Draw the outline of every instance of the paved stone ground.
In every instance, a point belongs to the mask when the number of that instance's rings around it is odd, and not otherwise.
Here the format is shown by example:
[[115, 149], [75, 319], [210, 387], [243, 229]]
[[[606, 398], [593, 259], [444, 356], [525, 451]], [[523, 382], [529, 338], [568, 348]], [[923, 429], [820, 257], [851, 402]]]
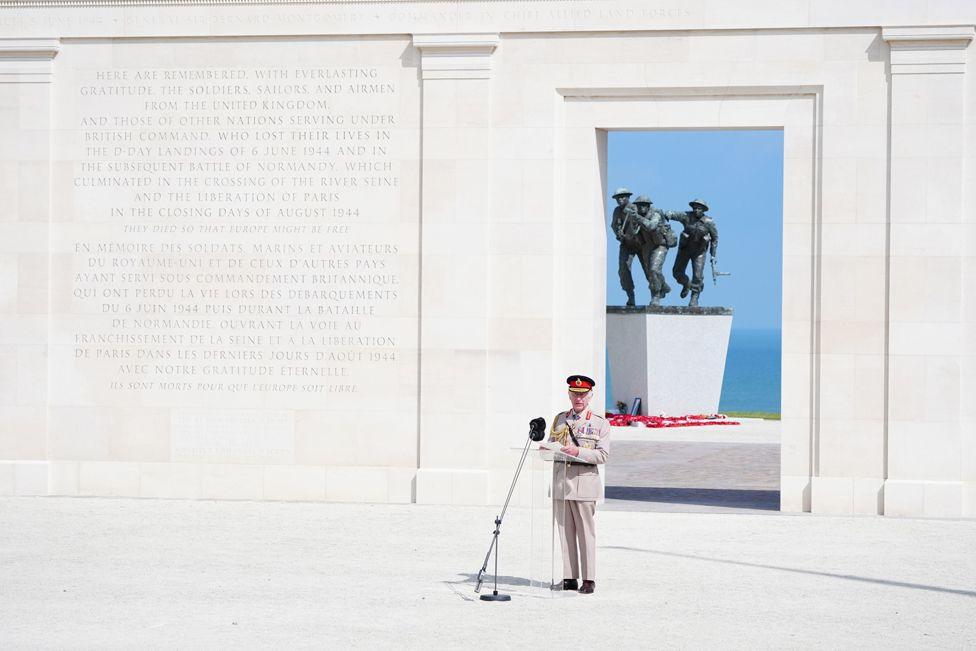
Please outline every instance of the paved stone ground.
[[524, 545], [527, 509], [512, 509], [503, 526], [500, 588], [514, 596], [509, 604], [476, 601], [472, 584], [489, 542], [494, 508], [70, 498], [1, 498], [0, 503], [0, 648], [375, 648], [813, 648], [956, 649], [976, 647], [976, 521], [928, 520], [862, 517], [604, 511], [597, 514], [599, 578], [595, 596], [556, 592], [528, 584], [531, 569]]
[[614, 428], [611, 437], [611, 460], [606, 469], [606, 503], [601, 507], [608, 510], [754, 513], [778, 513], [780, 465], [779, 423], [775, 421], [747, 421], [741, 426], [719, 426], [652, 430], [636, 428]]
[[552, 548], [548, 511], [512, 508], [503, 524], [500, 590], [513, 596], [511, 603], [484, 603], [475, 598], [474, 582], [490, 540], [496, 508], [67, 498], [0, 498], [0, 648], [265, 647], [447, 648], [527, 647], [920, 649], [976, 648], [976, 521], [822, 516], [778, 513], [779, 444], [777, 422], [730, 427], [614, 431], [607, 501], [597, 514], [599, 579], [592, 597], [548, 590], [560, 563]]

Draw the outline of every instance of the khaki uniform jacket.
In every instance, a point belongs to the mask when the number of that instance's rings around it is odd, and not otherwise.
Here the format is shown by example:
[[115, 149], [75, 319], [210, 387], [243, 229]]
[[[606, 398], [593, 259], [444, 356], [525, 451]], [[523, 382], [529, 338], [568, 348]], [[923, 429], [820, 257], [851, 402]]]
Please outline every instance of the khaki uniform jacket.
[[603, 487], [596, 464], [604, 464], [609, 457], [610, 424], [607, 419], [588, 410], [577, 415], [570, 410], [559, 414], [553, 419], [549, 440], [565, 445], [574, 445], [570, 432], [574, 434], [580, 446], [578, 460], [586, 463], [575, 463], [569, 464], [564, 461], [555, 460], [553, 471], [553, 499], [585, 501], [595, 501], [603, 499]]

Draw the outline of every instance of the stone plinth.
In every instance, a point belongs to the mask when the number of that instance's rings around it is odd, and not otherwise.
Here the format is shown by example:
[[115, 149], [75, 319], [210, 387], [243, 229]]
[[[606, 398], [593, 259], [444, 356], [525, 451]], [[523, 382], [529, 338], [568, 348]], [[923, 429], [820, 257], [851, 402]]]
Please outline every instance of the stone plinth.
[[612, 397], [614, 403], [621, 401], [630, 406], [635, 397], [641, 397], [643, 414], [652, 415], [716, 414], [719, 404], [732, 320], [732, 309], [719, 307], [684, 307], [672, 306], [633, 308], [607, 306], [607, 345]]

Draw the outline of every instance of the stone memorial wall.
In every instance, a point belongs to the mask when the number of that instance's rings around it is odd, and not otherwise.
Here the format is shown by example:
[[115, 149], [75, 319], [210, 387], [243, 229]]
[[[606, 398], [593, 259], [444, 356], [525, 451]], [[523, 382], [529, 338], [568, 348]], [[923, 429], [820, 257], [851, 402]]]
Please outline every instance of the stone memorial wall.
[[529, 419], [566, 407], [560, 379], [582, 371], [598, 380], [595, 404], [603, 404], [606, 331], [605, 256], [606, 143], [609, 130], [765, 128], [784, 131], [782, 509], [793, 511], [970, 517], [976, 514], [976, 411], [966, 398], [976, 386], [976, 274], [972, 273], [976, 84], [972, 83], [976, 10], [965, 0], [918, 3], [678, 3], [661, 0], [581, 0], [563, 3], [362, 1], [145, 3], [126, 0], [0, 0], [0, 493], [485, 504], [503, 502]]
[[[51, 455], [59, 459], [111, 459], [119, 447], [143, 462], [402, 467], [411, 472], [416, 462], [417, 302], [417, 208], [404, 202], [403, 184], [417, 185], [416, 142], [416, 83], [395, 60], [405, 44], [357, 45], [358, 56], [350, 57], [344, 43], [271, 43], [241, 47], [231, 44], [188, 45], [177, 58], [166, 47], [77, 45], [62, 48], [55, 97], [52, 180], [54, 323], [50, 363], [61, 371], [51, 376]], [[325, 479], [310, 495], [325, 498]], [[409, 496], [409, 480], [397, 489]]]

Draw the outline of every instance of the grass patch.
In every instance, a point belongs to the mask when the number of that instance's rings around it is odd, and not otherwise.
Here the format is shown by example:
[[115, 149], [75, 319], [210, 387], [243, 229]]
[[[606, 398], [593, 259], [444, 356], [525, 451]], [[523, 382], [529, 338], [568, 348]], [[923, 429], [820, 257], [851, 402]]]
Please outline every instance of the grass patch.
[[722, 413], [731, 418], [756, 418], [768, 420], [781, 420], [781, 414], [773, 412], [749, 411], [730, 411]]

